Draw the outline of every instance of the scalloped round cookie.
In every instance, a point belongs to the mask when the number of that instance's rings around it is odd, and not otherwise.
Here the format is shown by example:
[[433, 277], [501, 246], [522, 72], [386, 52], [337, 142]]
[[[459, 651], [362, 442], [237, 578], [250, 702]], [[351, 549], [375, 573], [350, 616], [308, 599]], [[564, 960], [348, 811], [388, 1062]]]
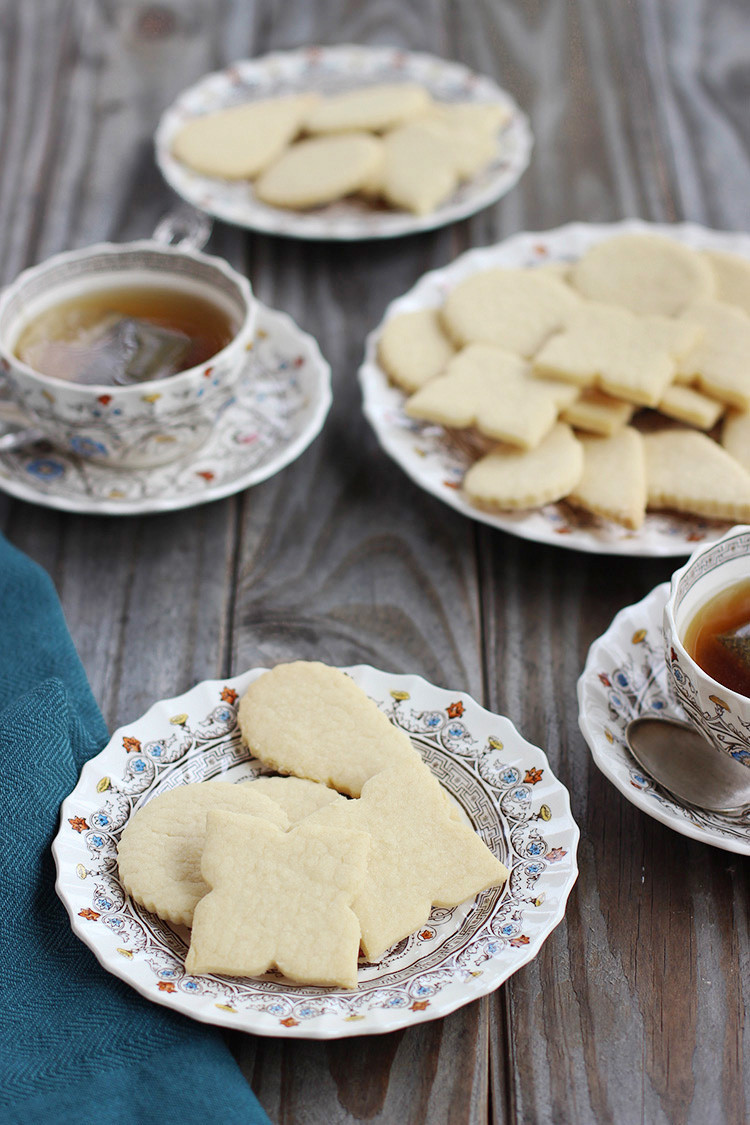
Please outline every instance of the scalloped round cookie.
[[206, 816], [210, 809], [253, 815], [272, 822], [285, 830], [290, 826], [288, 816], [268, 795], [253, 790], [252, 783], [233, 783], [210, 781], [179, 786], [155, 797], [135, 812], [124, 829], [118, 847], [118, 865], [120, 882], [133, 899], [163, 919], [178, 924], [191, 925], [195, 906], [209, 889], [201, 874], [201, 859], [206, 832]]
[[287, 815], [290, 825], [294, 825], [319, 809], [336, 802], [346, 800], [337, 791], [317, 782], [294, 776], [261, 776], [248, 783], [256, 793], [260, 793], [272, 799]]
[[672, 239], [650, 234], [624, 234], [599, 243], [592, 247], [571, 268], [569, 282], [584, 296], [592, 300], [624, 306], [636, 314], [677, 315], [691, 302], [714, 295], [716, 285], [710, 263], [696, 251]]
[[474, 343], [492, 344], [525, 357], [532, 357], [551, 334], [562, 328], [582, 302], [575, 292], [559, 280], [535, 270], [494, 268], [474, 274], [457, 284], [448, 295], [442, 310], [442, 322], [451, 338], [459, 345]]
[[520, 510], [538, 507], [543, 504], [560, 500], [574, 490], [583, 475], [583, 449], [569, 425], [558, 422], [543, 441], [532, 451], [520, 451], [500, 446], [476, 462], [467, 472], [462, 485], [470, 501], [480, 507], [490, 510]]

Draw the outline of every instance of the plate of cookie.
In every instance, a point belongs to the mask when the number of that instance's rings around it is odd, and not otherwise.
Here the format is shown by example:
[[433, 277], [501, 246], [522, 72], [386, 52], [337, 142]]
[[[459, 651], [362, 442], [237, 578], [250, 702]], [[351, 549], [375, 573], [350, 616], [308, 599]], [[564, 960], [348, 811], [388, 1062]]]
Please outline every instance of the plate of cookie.
[[183, 696], [156, 703], [142, 718], [117, 731], [104, 751], [85, 765], [76, 788], [63, 804], [54, 850], [58, 891], [77, 935], [89, 945], [103, 966], [149, 998], [205, 1022], [270, 1036], [332, 1038], [386, 1032], [442, 1016], [494, 990], [535, 955], [561, 918], [577, 875], [576, 852], [579, 835], [566, 790], [554, 776], [543, 752], [522, 739], [508, 719], [492, 714], [464, 693], [436, 688], [416, 675], [392, 675], [362, 665], [340, 670], [315, 662], [297, 662], [198, 685]]
[[217, 218], [246, 228], [305, 239], [352, 240], [393, 237], [435, 228], [461, 219], [499, 200], [517, 181], [528, 164], [533, 140], [527, 119], [510, 96], [492, 80], [460, 64], [424, 54], [389, 48], [343, 45], [278, 52], [256, 59], [238, 61], [223, 71], [207, 75], [177, 98], [162, 116], [155, 138], [157, 164], [172, 188], [188, 202]]
[[369, 335], [360, 372], [364, 410], [383, 448], [417, 484], [463, 514], [526, 539], [597, 553], [664, 557], [691, 553], [698, 541], [716, 538], [750, 516], [750, 317], [750, 234], [712, 231], [692, 224], [660, 225], [630, 220], [613, 225], [572, 224], [546, 232], [521, 234], [496, 245], [466, 252], [447, 267], [427, 273], [409, 293], [390, 304], [382, 324]]

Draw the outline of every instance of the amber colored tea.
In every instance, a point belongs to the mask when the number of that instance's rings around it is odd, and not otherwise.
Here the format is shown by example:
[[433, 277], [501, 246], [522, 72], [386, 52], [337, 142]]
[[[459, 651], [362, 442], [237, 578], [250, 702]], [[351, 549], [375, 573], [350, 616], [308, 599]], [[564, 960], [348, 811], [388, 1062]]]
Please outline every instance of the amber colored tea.
[[43, 374], [68, 381], [86, 384], [123, 385], [164, 378], [204, 363], [227, 345], [236, 334], [237, 325], [225, 311], [204, 297], [174, 288], [160, 287], [125, 287], [101, 290], [76, 297], [47, 309], [27, 324], [16, 343], [15, 353], [24, 363]]
[[728, 688], [742, 695], [750, 696], [750, 578], [721, 591], [700, 608], [687, 627], [683, 640], [684, 647], [693, 660], [710, 676]]

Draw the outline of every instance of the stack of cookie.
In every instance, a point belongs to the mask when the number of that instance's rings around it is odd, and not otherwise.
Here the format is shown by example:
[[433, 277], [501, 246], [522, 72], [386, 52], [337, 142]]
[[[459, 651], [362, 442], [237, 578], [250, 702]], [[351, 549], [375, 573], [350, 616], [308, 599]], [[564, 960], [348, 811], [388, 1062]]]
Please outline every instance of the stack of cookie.
[[404, 409], [410, 417], [440, 424], [469, 438], [478, 458], [465, 475], [464, 490], [473, 505], [494, 510], [521, 510], [564, 499], [581, 508], [635, 529], [642, 524], [647, 509], [669, 508], [698, 515], [743, 521], [750, 517], [750, 262], [733, 254], [696, 251], [664, 237], [633, 234], [602, 241], [571, 266], [557, 264], [529, 269], [494, 269], [474, 274], [454, 287], [442, 306], [394, 316], [385, 325], [377, 347], [380, 363], [393, 382], [409, 393]]
[[434, 101], [424, 87], [413, 83], [371, 86], [326, 97], [316, 93], [260, 100], [196, 117], [184, 125], [173, 140], [173, 156], [200, 174], [228, 179], [254, 180], [255, 197], [270, 205], [290, 209], [305, 209], [330, 203], [356, 193], [369, 200], [420, 214], [432, 212], [451, 196], [462, 181], [469, 180], [490, 163], [497, 152], [497, 133], [509, 115], [499, 103], [444, 103]]
[[432, 906], [452, 907], [507, 879], [508, 871], [467, 824], [409, 740], [345, 674], [319, 663], [300, 662], [276, 667], [253, 682], [240, 703], [239, 720], [243, 737], [255, 757], [285, 776], [267, 776], [237, 785], [215, 782], [181, 786], [153, 799], [130, 819], [117, 849], [120, 881], [134, 899], [169, 922], [193, 927], [186, 968], [192, 974], [214, 973], [254, 976], [274, 967], [296, 982], [355, 988], [360, 947], [371, 962], [427, 921]]

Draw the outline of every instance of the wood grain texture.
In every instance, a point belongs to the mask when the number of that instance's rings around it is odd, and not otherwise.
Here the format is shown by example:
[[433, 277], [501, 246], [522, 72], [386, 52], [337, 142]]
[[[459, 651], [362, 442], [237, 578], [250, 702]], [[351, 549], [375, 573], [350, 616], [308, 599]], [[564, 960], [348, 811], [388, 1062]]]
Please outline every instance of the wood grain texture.
[[38, 0], [34, 5], [0, 1], [0, 278], [7, 282], [23, 267], [59, 250], [102, 239], [144, 237], [174, 201], [153, 163], [151, 136], [160, 113], [180, 89], [234, 58], [317, 42], [386, 43], [454, 57], [500, 80], [529, 111], [537, 140], [532, 164], [518, 188], [491, 209], [447, 230], [379, 245], [330, 246], [253, 236], [218, 225], [209, 247], [249, 274], [260, 299], [286, 310], [318, 339], [334, 373], [335, 405], [319, 441], [281, 475], [240, 496], [187, 512], [119, 520], [59, 514], [0, 496], [0, 528], [53, 574], [73, 636], [110, 727], [132, 720], [158, 698], [182, 692], [198, 680], [298, 656], [417, 672], [446, 687], [462, 688], [512, 719], [527, 738], [545, 748], [556, 773], [569, 787], [581, 836], [580, 875], [565, 918], [537, 958], [491, 997], [439, 1021], [398, 1034], [327, 1044], [228, 1036], [244, 1072], [275, 1123], [486, 1123], [552, 1125], [637, 1122], [741, 1125], [750, 1118], [750, 947], [747, 861], [686, 840], [636, 811], [596, 770], [578, 730], [575, 684], [589, 646], [621, 606], [637, 600], [672, 570], [667, 561], [606, 560], [529, 544], [470, 523], [419, 490], [381, 453], [361, 414], [356, 376], [364, 338], [392, 299], [467, 247], [576, 219], [695, 219], [718, 227], [750, 229], [750, 74], [747, 65], [748, 14], [743, 0], [534, 0], [457, 5], [443, 0], [315, 0], [277, 5], [229, 0]]

